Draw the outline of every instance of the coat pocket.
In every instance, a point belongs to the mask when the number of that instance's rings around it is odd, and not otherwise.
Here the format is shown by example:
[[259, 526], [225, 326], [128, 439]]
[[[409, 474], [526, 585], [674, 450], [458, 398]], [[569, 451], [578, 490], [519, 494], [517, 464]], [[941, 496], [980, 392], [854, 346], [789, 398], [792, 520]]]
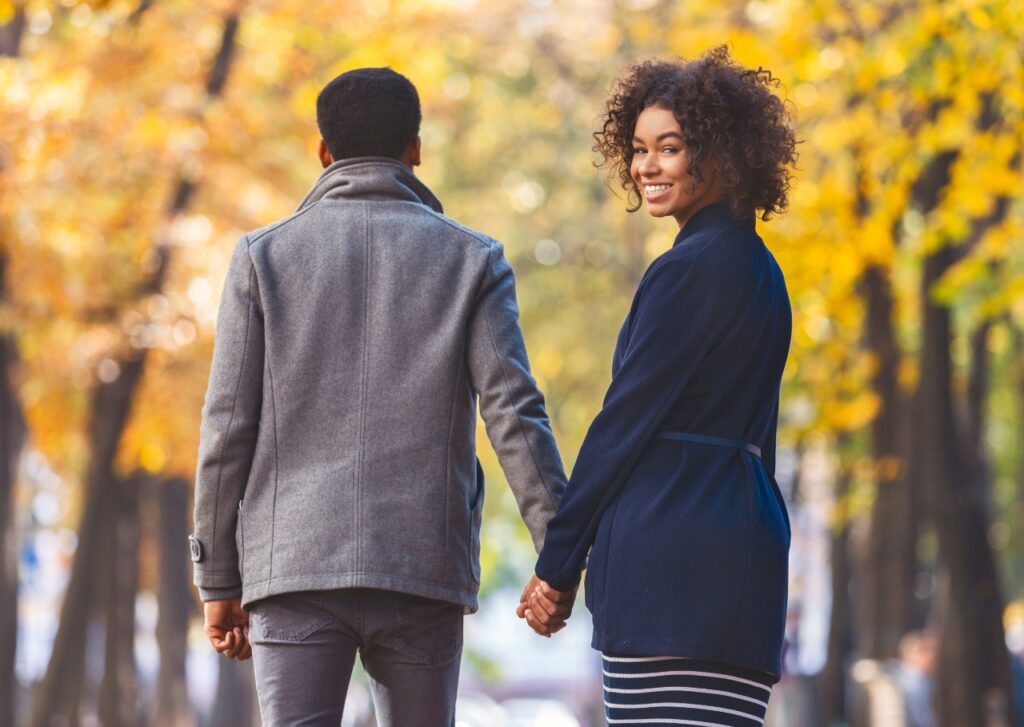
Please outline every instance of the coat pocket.
[[238, 568], [240, 577], [244, 580], [244, 523], [243, 508], [244, 500], [240, 500], [238, 506], [238, 510], [235, 536], [238, 559]]
[[780, 489], [774, 476], [767, 472], [766, 467], [765, 469], [775, 497], [782, 514], [786, 529], [787, 534], [791, 539], [792, 533], [791, 524], [788, 513], [788, 509]]
[[740, 454], [745, 463], [748, 477], [747, 478], [746, 496], [747, 500], [747, 521], [752, 524], [758, 522], [759, 518], [758, 497], [758, 490], [759, 480], [757, 471], [760, 465], [760, 460], [755, 460], [754, 455], [745, 451], [741, 451]]
[[469, 546], [467, 554], [469, 563], [471, 576], [475, 583], [479, 584], [481, 579], [480, 564], [480, 532], [482, 524], [482, 514], [485, 492], [484, 472], [478, 458], [476, 464], [476, 488], [472, 499], [469, 504], [470, 514], [470, 531]]
[[771, 527], [779, 529], [780, 535], [784, 536], [787, 548], [791, 540], [791, 525], [786, 505], [780, 489], [774, 477], [768, 470], [766, 465], [759, 458], [754, 465], [753, 473], [756, 490], [755, 506], [759, 519], [771, 524]]

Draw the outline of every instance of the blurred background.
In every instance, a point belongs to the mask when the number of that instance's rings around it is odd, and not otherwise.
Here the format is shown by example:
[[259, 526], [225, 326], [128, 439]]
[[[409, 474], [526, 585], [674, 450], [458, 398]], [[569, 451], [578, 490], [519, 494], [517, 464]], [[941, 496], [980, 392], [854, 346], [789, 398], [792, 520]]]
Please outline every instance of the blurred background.
[[[108, 0], [0, 2], [0, 725], [258, 725], [250, 666], [216, 658], [204, 636], [186, 548], [199, 426], [223, 276], [237, 235], [290, 213], [318, 175], [314, 98], [326, 81], [352, 67], [389, 64], [417, 84], [424, 106], [422, 177], [455, 218], [503, 240], [517, 274], [523, 329], [567, 465], [571, 464], [608, 383], [612, 345], [641, 273], [674, 238], [674, 223], [626, 213], [624, 199], [594, 166], [591, 136], [613, 80], [635, 59], [694, 55], [725, 42], [740, 63], [772, 69], [798, 128], [800, 159], [787, 214], [757, 226], [785, 270], [794, 309], [794, 335], [782, 399], [778, 477], [794, 522], [785, 676], [772, 697], [769, 726], [1018, 727], [1024, 724], [1024, 183], [1024, 5], [1017, 0], [363, 0]], [[536, 637], [512, 614], [534, 556], [497, 463], [482, 432], [479, 443], [489, 485], [484, 526], [482, 609], [468, 620], [459, 725], [573, 727], [603, 725], [599, 660], [589, 648], [590, 618], [581, 603], [568, 629], [549, 641]], [[346, 725], [374, 725], [366, 682], [358, 674], [349, 693]]]

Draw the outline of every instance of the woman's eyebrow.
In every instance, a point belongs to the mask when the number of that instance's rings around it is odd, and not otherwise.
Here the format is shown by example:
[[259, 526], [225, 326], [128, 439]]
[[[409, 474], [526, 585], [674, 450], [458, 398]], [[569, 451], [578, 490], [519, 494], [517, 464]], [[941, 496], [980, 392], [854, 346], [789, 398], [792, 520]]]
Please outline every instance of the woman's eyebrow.
[[[680, 140], [680, 141], [684, 141], [682, 135], [677, 132], [672, 131], [668, 131], [658, 135], [656, 138], [656, 141], [661, 141], [667, 138], [673, 137]], [[642, 144], [644, 142], [639, 137], [633, 136], [633, 142]]]

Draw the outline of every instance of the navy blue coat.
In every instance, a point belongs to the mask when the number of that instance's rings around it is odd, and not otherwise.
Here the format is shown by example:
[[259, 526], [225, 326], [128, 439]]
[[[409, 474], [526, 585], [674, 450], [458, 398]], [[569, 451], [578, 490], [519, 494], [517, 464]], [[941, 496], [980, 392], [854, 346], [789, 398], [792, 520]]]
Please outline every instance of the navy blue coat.
[[672, 248], [654, 261], [642, 278], [615, 348], [612, 381], [601, 410], [588, 431], [557, 514], [550, 520], [536, 575], [562, 591], [576, 585], [586, 564], [586, 603], [594, 616], [593, 648], [614, 654], [676, 656], [710, 660], [778, 675], [785, 620], [790, 529], [786, 508], [774, 476], [780, 383], [790, 344], [792, 316], [783, 274], [750, 220], [735, 219], [722, 202], [700, 209], [680, 231]]

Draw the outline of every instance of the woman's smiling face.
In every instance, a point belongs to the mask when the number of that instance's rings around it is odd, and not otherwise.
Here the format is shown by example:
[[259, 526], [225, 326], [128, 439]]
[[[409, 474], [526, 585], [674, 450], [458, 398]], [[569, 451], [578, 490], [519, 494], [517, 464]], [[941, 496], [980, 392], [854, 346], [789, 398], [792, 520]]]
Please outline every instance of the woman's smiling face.
[[648, 207], [648, 213], [655, 217], [673, 216], [681, 227], [701, 208], [722, 198], [721, 184], [717, 173], [709, 162], [702, 165], [703, 181], [698, 185], [688, 170], [689, 158], [680, 124], [671, 110], [658, 106], [650, 106], [640, 113], [635, 124], [633, 140], [633, 155], [630, 169], [632, 178]]

